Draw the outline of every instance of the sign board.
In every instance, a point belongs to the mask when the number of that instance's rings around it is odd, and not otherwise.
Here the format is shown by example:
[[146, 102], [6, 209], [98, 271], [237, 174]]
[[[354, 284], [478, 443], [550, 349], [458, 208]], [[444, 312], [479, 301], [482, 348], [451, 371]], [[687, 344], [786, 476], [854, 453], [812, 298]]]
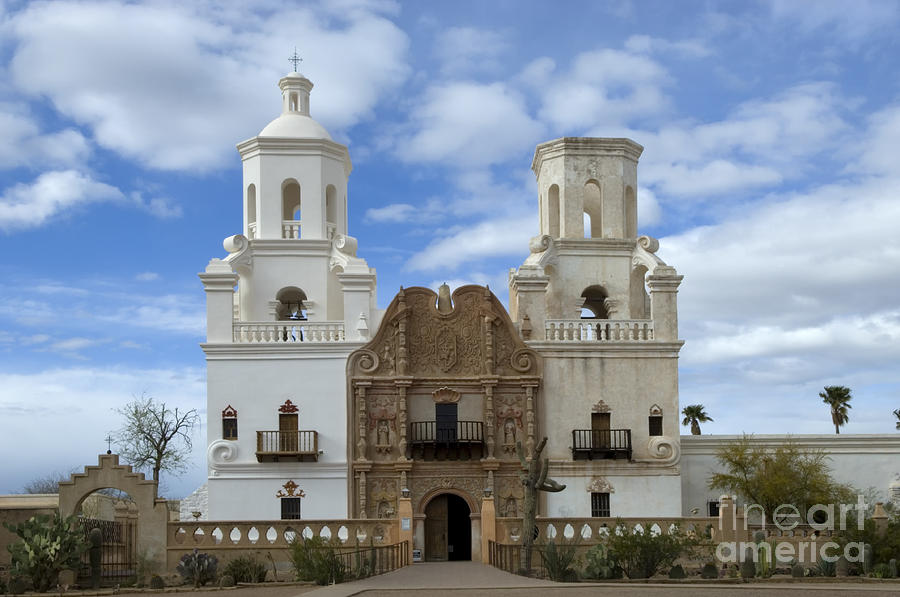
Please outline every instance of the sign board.
[[422, 562], [422, 550], [420, 549], [413, 549], [413, 562]]

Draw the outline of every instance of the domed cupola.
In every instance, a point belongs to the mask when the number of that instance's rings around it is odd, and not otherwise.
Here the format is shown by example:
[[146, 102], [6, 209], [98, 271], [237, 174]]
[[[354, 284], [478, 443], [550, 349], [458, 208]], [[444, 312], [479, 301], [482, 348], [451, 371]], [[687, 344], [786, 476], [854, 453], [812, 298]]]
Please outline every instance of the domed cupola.
[[260, 137], [332, 139], [327, 130], [310, 116], [310, 93], [314, 84], [302, 74], [297, 72], [292, 72], [279, 80], [279, 86], [282, 91], [282, 114], [272, 121], [259, 133]]
[[352, 167], [347, 147], [334, 141], [323, 126], [310, 117], [310, 93], [314, 84], [301, 73], [294, 71], [278, 80], [282, 98], [282, 112], [256, 136], [237, 145], [243, 162], [244, 194], [244, 235], [251, 240], [332, 240], [337, 235], [347, 235], [347, 183]]

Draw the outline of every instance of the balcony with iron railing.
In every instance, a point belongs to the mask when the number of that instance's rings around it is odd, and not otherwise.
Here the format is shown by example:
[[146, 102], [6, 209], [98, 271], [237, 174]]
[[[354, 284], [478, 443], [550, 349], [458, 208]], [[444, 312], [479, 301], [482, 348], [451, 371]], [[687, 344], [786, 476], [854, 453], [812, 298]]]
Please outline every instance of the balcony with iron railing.
[[545, 340], [553, 342], [649, 342], [654, 341], [654, 320], [560, 319], [552, 319], [545, 322]]
[[304, 430], [298, 431], [257, 431], [257, 445], [256, 454], [258, 462], [277, 462], [282, 461], [317, 462], [319, 453], [318, 446], [318, 431]]
[[479, 421], [460, 421], [446, 423], [436, 421], [410, 422], [410, 437], [409, 442], [412, 459], [425, 460], [453, 460], [476, 459], [481, 458], [483, 453], [483, 423]]
[[632, 455], [631, 429], [585, 429], [572, 431], [572, 448], [573, 459], [631, 459]]

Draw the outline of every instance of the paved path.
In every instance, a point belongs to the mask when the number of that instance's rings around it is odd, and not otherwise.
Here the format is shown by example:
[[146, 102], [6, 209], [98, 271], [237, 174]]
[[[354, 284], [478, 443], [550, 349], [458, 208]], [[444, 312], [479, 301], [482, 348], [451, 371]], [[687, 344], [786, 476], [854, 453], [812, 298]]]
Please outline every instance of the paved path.
[[356, 595], [363, 597], [438, 597], [442, 595], [453, 597], [545, 597], [549, 594], [565, 597], [589, 597], [626, 595], [630, 597], [773, 597], [792, 593], [798, 597], [899, 597], [900, 584], [824, 583], [755, 583], [743, 585], [725, 584], [616, 584], [557, 583], [517, 576], [476, 562], [443, 562], [439, 563], [419, 563], [382, 575], [354, 582], [316, 589], [307, 593], [304, 597], [348, 597]]

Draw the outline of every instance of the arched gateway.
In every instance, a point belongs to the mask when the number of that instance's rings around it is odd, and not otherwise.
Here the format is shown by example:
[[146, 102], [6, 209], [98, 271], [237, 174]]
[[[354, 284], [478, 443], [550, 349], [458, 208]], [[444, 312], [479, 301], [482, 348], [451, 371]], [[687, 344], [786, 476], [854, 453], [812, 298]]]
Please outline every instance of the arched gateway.
[[502, 304], [487, 287], [470, 285], [458, 288], [451, 294], [446, 284], [438, 292], [418, 287], [401, 290], [388, 308], [372, 341], [349, 356], [348, 377], [352, 471], [349, 509], [354, 517], [375, 518], [397, 511], [397, 498], [408, 492], [414, 506], [414, 547], [423, 551], [426, 560], [481, 559], [481, 502], [487, 496], [496, 495], [521, 508], [523, 491], [517, 477], [520, 466], [514, 449], [517, 440], [531, 451], [536, 435], [535, 403], [541, 382], [541, 357], [525, 346]]

